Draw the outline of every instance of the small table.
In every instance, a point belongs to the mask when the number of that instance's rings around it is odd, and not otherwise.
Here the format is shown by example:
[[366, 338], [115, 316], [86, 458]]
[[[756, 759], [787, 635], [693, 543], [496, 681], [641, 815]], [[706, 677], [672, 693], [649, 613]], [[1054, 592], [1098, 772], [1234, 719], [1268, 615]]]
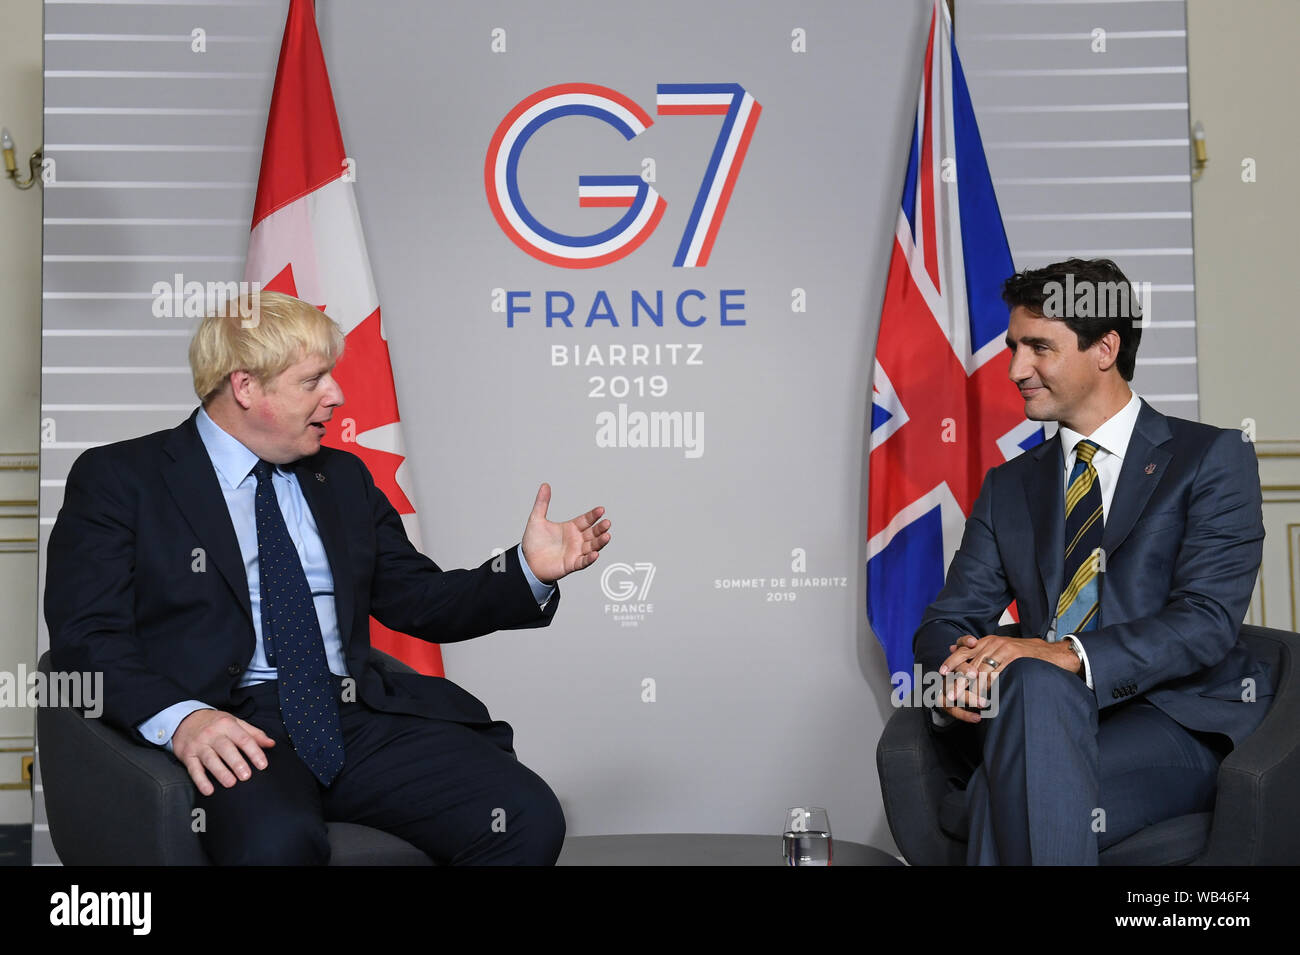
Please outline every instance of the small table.
[[[557, 863], [561, 866], [748, 866], [785, 865], [779, 835], [666, 833], [662, 834], [628, 834], [567, 837]], [[858, 843], [836, 838], [833, 842], [832, 865], [837, 866], [902, 866], [902, 862], [887, 852]]]

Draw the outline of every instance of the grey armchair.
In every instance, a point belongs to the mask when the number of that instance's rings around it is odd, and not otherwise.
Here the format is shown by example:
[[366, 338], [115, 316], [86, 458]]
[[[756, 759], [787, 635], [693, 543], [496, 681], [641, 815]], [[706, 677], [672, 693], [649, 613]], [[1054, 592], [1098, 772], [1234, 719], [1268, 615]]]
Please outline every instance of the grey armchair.
[[[1295, 813], [1296, 795], [1300, 790], [1300, 678], [1295, 671], [1300, 634], [1245, 625], [1239, 634], [1257, 656], [1270, 664], [1276, 694], [1262, 725], [1220, 765], [1215, 811], [1181, 816], [1144, 829], [1099, 853], [1102, 865], [1259, 865], [1300, 863], [1300, 822]], [[900, 852], [912, 865], [963, 865], [966, 843], [955, 834], [964, 794], [927, 724], [928, 712], [922, 708], [901, 708], [889, 719], [877, 748], [877, 762], [888, 823]]]
[[[84, 718], [76, 709], [41, 707], [37, 715], [39, 757], [51, 839], [64, 865], [210, 865], [197, 835], [191, 828], [196, 789], [186, 770], [168, 752], [128, 736], [100, 720]], [[407, 842], [391, 834], [356, 824], [328, 823], [332, 866], [367, 865], [432, 865], [429, 857]], [[371, 660], [384, 669], [411, 672], [405, 664], [375, 650]], [[49, 676], [49, 653], [39, 660], [39, 670]]]

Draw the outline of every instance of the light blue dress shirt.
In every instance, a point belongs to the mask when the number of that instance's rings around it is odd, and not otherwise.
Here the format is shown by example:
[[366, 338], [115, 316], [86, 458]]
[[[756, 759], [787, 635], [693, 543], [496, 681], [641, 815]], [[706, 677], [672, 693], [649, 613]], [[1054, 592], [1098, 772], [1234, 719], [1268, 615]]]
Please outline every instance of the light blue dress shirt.
[[[254, 654], [238, 685], [242, 686], [277, 679], [277, 670], [267, 662], [262, 635], [255, 508], [257, 479], [252, 471], [259, 457], [214, 422], [202, 408], [195, 419], [199, 434], [213, 464], [233, 523], [248, 582], [252, 616], [256, 638]], [[276, 466], [272, 469], [272, 484], [290, 536], [298, 552], [314, 602], [329, 670], [338, 677], [348, 675], [335, 609], [333, 577], [317, 526], [295, 474]], [[197, 700], [186, 700], [170, 706], [136, 727], [147, 741], [172, 749], [172, 736], [182, 720], [197, 709], [214, 708]], [[540, 608], [550, 599], [555, 587], [541, 583], [524, 560], [521, 544], [517, 551], [521, 567]]]

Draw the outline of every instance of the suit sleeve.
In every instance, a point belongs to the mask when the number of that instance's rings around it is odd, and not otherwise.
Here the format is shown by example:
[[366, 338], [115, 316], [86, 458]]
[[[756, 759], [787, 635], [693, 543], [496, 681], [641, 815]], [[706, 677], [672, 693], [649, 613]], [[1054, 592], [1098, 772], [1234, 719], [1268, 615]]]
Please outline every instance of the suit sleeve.
[[[1160, 613], [1077, 635], [1087, 650], [1099, 705], [1104, 707], [1167, 682], [1194, 674], [1220, 662], [1235, 644], [1261, 562], [1263, 541], [1262, 498], [1254, 447], [1236, 430], [1221, 432], [1207, 450], [1186, 501], [1185, 524], [1175, 560], [1169, 598]], [[1132, 533], [1143, 532], [1140, 523]]]
[[999, 551], [993, 521], [993, 501], [998, 469], [991, 469], [986, 475], [978, 497], [966, 522], [961, 544], [948, 569], [942, 590], [925, 612], [913, 641], [914, 656], [926, 672], [935, 671], [950, 654], [948, 647], [965, 633], [980, 637], [993, 632], [1012, 598]]
[[520, 564], [518, 548], [512, 547], [474, 569], [443, 570], [410, 543], [399, 515], [376, 484], [364, 464], [358, 460], [376, 534], [376, 554], [370, 594], [370, 614], [391, 629], [437, 643], [457, 642], [500, 630], [548, 626], [560, 602], [558, 586], [541, 610]]
[[193, 695], [151, 667], [138, 642], [135, 623], [136, 497], [127, 487], [122, 467], [97, 448], [81, 454], [68, 473], [63, 504], [48, 540], [44, 610], [50, 637], [52, 668], [62, 672], [96, 672], [104, 674], [104, 719], [128, 733], [151, 716]]

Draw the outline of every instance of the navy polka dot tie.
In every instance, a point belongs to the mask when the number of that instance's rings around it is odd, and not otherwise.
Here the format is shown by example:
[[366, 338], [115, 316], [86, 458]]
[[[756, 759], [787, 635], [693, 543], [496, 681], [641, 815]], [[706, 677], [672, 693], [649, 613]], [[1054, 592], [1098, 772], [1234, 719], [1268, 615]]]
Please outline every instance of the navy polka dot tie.
[[272, 482], [272, 465], [260, 459], [253, 469], [257, 479], [255, 513], [258, 542], [259, 580], [263, 642], [268, 662], [277, 668], [281, 717], [296, 752], [322, 784], [328, 787], [345, 762], [335, 685], [326, 660], [323, 639], [305, 572], [284, 520]]

